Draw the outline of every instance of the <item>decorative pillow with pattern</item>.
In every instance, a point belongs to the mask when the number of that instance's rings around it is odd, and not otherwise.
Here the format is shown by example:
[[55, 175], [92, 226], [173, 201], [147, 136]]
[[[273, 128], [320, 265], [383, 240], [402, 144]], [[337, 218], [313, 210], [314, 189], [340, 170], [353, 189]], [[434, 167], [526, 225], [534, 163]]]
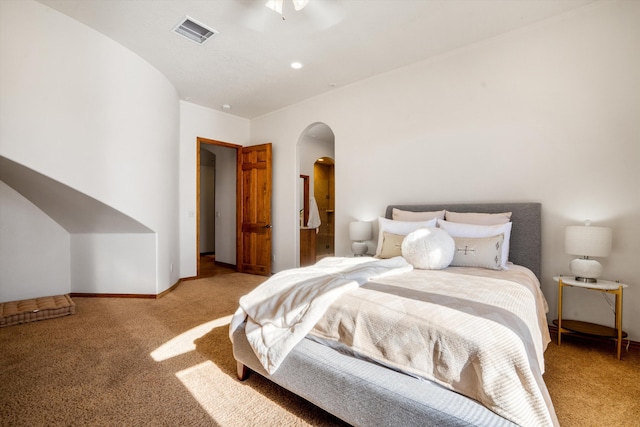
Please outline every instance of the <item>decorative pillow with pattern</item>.
[[438, 226], [445, 230], [453, 237], [485, 238], [495, 236], [500, 234], [504, 234], [504, 241], [502, 246], [501, 263], [502, 269], [507, 269], [506, 263], [507, 264], [509, 252], [509, 245], [512, 226], [512, 222], [499, 225], [483, 225], [455, 223], [444, 220], [438, 220]]
[[495, 270], [502, 270], [502, 248], [504, 241], [504, 233], [496, 236], [481, 238], [454, 237], [455, 249], [451, 266], [468, 267], [477, 267]]

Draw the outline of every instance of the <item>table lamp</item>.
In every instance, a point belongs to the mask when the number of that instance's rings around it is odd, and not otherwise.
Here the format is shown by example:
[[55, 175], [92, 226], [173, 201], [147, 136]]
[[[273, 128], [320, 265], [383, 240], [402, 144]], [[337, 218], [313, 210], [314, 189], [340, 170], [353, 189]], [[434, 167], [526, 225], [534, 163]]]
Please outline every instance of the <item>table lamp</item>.
[[353, 242], [351, 247], [353, 252], [356, 256], [362, 256], [367, 252], [368, 246], [366, 242], [367, 240], [371, 240], [372, 236], [372, 226], [370, 222], [355, 221], [349, 224], [349, 237]]
[[610, 254], [612, 243], [612, 233], [611, 228], [590, 226], [590, 221], [586, 220], [584, 226], [567, 226], [565, 232], [565, 252], [572, 255], [577, 255], [581, 257], [573, 260], [570, 264], [570, 269], [576, 280], [587, 283], [592, 283], [596, 282], [602, 271], [602, 265], [596, 260], [589, 257], [605, 257]]

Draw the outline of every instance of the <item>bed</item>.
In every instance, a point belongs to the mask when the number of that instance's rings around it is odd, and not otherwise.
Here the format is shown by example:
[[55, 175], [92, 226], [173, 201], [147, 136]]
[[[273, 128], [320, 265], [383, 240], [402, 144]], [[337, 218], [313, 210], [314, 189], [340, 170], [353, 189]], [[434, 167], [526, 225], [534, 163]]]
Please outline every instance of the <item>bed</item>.
[[[282, 337], [281, 329], [270, 336], [250, 322], [242, 303], [231, 322], [230, 331], [239, 379], [244, 380], [252, 370], [351, 424], [359, 426], [397, 425], [408, 426], [480, 426], [559, 425], [543, 379], [544, 367], [543, 352], [550, 339], [543, 312], [548, 308], [539, 289], [541, 250], [541, 205], [537, 203], [480, 203], [461, 204], [389, 205], [384, 216], [396, 226], [413, 213], [437, 212], [502, 214], [510, 211], [506, 270], [479, 267], [475, 265], [432, 270], [412, 268], [403, 257], [389, 256], [371, 263], [366, 259], [335, 259], [318, 268], [295, 269], [274, 275], [268, 282], [274, 289], [289, 281], [295, 282], [273, 300], [271, 309], [295, 308], [283, 315], [296, 324], [303, 311], [313, 325], [289, 332], [282, 348], [263, 352], [256, 350], [256, 339], [261, 342], [265, 336]], [[308, 281], [326, 289], [314, 301], [330, 296], [320, 310], [300, 300]], [[365, 310], [366, 306], [380, 304], [390, 302], [395, 324], [387, 325]], [[432, 323], [430, 316], [444, 320], [437, 331], [412, 325], [418, 312], [421, 322]], [[514, 289], [515, 296], [505, 296], [505, 305], [494, 309], [492, 299], [503, 299], [504, 289]], [[331, 282], [317, 272], [323, 268], [339, 272]], [[499, 275], [504, 273], [528, 284], [517, 287]], [[484, 329], [489, 336], [488, 350], [479, 348]], [[360, 326], [345, 334], [346, 325], [361, 317]], [[377, 348], [381, 341], [388, 341], [400, 351]], [[462, 295], [443, 287], [447, 283], [459, 288]], [[520, 318], [504, 321], [520, 310], [526, 313]], [[255, 304], [265, 314], [270, 303]], [[484, 312], [483, 319], [474, 320], [472, 313]], [[254, 301], [268, 301], [263, 294], [257, 294]], [[458, 352], [471, 347], [472, 357]], [[406, 216], [393, 220], [395, 212]], [[451, 226], [445, 218], [441, 225]], [[269, 293], [269, 284], [261, 291]], [[482, 283], [475, 286], [477, 275]]]

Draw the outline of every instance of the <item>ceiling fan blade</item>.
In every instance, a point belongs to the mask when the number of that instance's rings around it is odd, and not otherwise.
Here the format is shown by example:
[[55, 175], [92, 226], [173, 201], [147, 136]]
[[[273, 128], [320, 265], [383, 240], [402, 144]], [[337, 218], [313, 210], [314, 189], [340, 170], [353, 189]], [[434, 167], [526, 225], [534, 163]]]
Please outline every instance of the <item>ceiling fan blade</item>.
[[309, 2], [311, 0], [292, 0], [294, 7], [296, 11], [302, 10]]
[[284, 0], [268, 0], [265, 5], [268, 8], [282, 15], [283, 13], [283, 6]]

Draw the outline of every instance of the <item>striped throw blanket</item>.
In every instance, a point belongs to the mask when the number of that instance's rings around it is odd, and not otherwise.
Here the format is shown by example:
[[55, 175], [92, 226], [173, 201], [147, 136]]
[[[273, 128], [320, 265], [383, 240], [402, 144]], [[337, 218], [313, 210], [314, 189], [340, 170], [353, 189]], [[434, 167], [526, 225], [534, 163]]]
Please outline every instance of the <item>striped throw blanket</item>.
[[397, 370], [433, 381], [479, 402], [505, 418], [523, 426], [557, 426], [558, 422], [542, 375], [544, 371], [544, 351], [550, 340], [545, 314], [547, 306], [535, 277], [527, 268], [510, 265], [510, 269], [503, 271], [451, 267], [445, 270], [415, 270], [397, 277], [378, 279], [346, 292], [334, 301], [309, 334], [312, 338], [332, 346], [347, 349], [362, 358], [372, 360]]

